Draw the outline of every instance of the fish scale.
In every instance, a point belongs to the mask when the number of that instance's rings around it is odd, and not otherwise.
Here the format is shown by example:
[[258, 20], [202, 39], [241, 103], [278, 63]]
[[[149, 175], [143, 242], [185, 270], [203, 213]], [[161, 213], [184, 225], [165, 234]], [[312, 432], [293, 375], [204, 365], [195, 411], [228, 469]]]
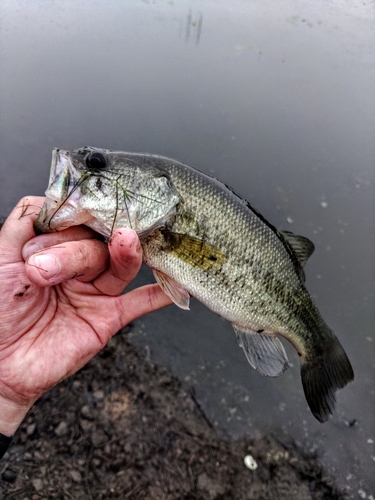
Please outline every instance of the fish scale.
[[[253, 323], [254, 328], [270, 329], [273, 323], [279, 323], [280, 313], [288, 311], [277, 302], [282, 294], [292, 295], [297, 287], [302, 288], [292, 263], [283, 258], [284, 246], [278, 237], [254, 214], [244, 205], [239, 205], [232, 192], [221, 191], [219, 197], [215, 197], [217, 182], [203, 176], [197, 181], [195, 171], [187, 173], [174, 165], [167, 164], [163, 167], [170, 175], [177, 190], [184, 200], [182, 211], [188, 210], [204, 221], [216, 217], [216, 224], [202, 232], [192, 231], [190, 222], [186, 225], [184, 215], [177, 215], [170, 230], [200, 238], [223, 250], [228, 257], [219, 273], [207, 277], [207, 272], [197, 269], [195, 274], [197, 283], [189, 284], [189, 291], [218, 313], [221, 314], [228, 310], [228, 296], [233, 297], [233, 316], [230, 320], [243, 324]], [[177, 281], [192, 282], [191, 267], [182, 263], [171, 253], [152, 252], [152, 240], [148, 239], [144, 247], [146, 262], [153, 268], [167, 269]], [[207, 296], [205, 286], [198, 290], [201, 273], [215, 285], [218, 293], [223, 292], [220, 296], [223, 305], [218, 306], [216, 298], [212, 302], [212, 295]], [[260, 308], [255, 309], [248, 307], [262, 301], [267, 301], [267, 310], [263, 312]], [[278, 290], [272, 282], [276, 279], [276, 274], [281, 277], [276, 280], [283, 289], [279, 294], [272, 293]], [[265, 255], [269, 256], [270, 266], [265, 265]], [[236, 282], [236, 276], [242, 280], [242, 287]], [[212, 204], [205, 201], [212, 199], [216, 201]], [[228, 189], [222, 184], [220, 189]], [[267, 272], [272, 275], [267, 280]], [[272, 321], [273, 316], [278, 317]]]
[[243, 349], [250, 364], [262, 375], [279, 376], [288, 366], [288, 359], [278, 335], [284, 336], [296, 349], [301, 359], [301, 377], [306, 399], [314, 416], [323, 423], [332, 412], [335, 402], [335, 392], [353, 379], [354, 375], [349, 361], [338, 339], [324, 321], [304, 285], [305, 278], [303, 266], [315, 248], [308, 239], [290, 232], [277, 230], [258, 212], [226, 185], [194, 168], [164, 157], [84, 147], [73, 151], [53, 150], [50, 181], [46, 194], [46, 200], [35, 226], [37, 232], [60, 231], [72, 225], [84, 223], [108, 238], [116, 227], [132, 227], [138, 232], [142, 246], [144, 262], [152, 268], [156, 280], [167, 295], [181, 308], [188, 309], [191, 295], [232, 323], [239, 344]]

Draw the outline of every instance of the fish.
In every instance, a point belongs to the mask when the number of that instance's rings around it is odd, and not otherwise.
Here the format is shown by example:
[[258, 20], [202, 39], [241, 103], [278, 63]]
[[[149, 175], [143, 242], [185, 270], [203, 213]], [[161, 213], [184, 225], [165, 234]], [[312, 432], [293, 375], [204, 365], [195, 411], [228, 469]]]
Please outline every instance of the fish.
[[302, 385], [307, 402], [314, 417], [320, 422], [325, 422], [334, 411], [336, 391], [354, 379], [352, 366], [339, 340], [323, 319], [306, 288], [304, 266], [314, 250], [314, 245], [308, 238], [275, 228], [254, 208], [231, 188], [215, 178], [181, 162], [161, 156], [87, 147], [73, 150], [53, 149], [50, 176], [45, 201], [35, 225], [36, 234], [63, 230], [73, 225], [85, 224], [108, 239], [116, 228], [127, 227], [136, 230], [141, 243], [144, 263], [151, 268], [158, 284], [178, 307], [188, 310], [191, 296], [231, 323], [238, 342], [251, 366], [264, 376], [277, 377], [288, 368], [289, 362], [280, 336], [292, 344], [300, 357]]

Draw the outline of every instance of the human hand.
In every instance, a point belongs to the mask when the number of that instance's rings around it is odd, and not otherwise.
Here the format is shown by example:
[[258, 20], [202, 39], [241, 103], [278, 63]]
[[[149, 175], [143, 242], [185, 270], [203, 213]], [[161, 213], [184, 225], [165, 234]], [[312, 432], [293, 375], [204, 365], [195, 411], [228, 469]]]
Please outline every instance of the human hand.
[[157, 285], [146, 285], [123, 295], [119, 295], [137, 274], [142, 260], [142, 253], [137, 234], [129, 229], [121, 229], [114, 232], [108, 245], [98, 240], [92, 230], [84, 226], [73, 227], [61, 232], [35, 236], [33, 225], [43, 204], [44, 197], [24, 197], [8, 217], [0, 233], [0, 433], [9, 436], [13, 434], [34, 402], [45, 392], [62, 380], [76, 372], [100, 350], [118, 330], [136, 318], [170, 304], [170, 300]]

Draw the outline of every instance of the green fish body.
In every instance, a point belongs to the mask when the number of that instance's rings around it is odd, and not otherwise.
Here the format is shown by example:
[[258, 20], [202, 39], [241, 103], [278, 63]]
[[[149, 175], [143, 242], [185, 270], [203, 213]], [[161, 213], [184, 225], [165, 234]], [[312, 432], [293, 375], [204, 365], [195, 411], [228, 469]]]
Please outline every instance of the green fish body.
[[264, 219], [250, 204], [221, 182], [191, 167], [170, 159], [156, 156], [126, 153], [85, 147], [74, 151], [54, 150], [49, 186], [46, 192], [46, 202], [36, 223], [36, 231], [43, 232], [61, 230], [72, 225], [84, 223], [108, 238], [116, 227], [131, 227], [138, 232], [142, 245], [144, 262], [152, 268], [157, 281], [166, 294], [181, 308], [188, 309], [190, 296], [195, 297], [209, 308], [232, 323], [239, 343], [251, 365], [263, 375], [275, 377], [281, 374], [288, 366], [287, 356], [278, 335], [284, 336], [296, 349], [301, 359], [301, 377], [306, 398], [312, 412], [319, 421], [325, 421], [334, 408], [336, 390], [345, 386], [354, 377], [351, 365], [338, 339], [322, 318], [305, 287], [303, 266], [315, 248], [307, 238], [284, 231], [279, 231]]

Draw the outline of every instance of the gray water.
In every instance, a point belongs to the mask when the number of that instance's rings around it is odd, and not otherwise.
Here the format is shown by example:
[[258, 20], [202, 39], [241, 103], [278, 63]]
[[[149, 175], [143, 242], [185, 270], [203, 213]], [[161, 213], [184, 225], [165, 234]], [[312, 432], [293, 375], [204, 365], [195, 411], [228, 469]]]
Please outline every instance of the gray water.
[[[328, 324], [336, 331], [353, 364], [356, 380], [338, 394], [337, 411], [331, 420], [322, 426], [311, 416], [302, 393], [297, 355], [288, 348], [293, 367], [279, 379], [262, 378], [249, 366], [229, 324], [194, 301], [190, 313], [171, 307], [138, 320], [130, 338], [144, 355], [165, 365], [195, 390], [214, 425], [230, 436], [257, 435], [282, 428], [309, 450], [313, 450], [352, 498], [375, 498], [374, 359], [374, 253], [374, 177], [375, 143], [374, 1], [356, 2], [341, 0], [233, 0], [223, 3], [212, 0], [137, 0], [75, 1], [3, 0], [0, 5], [1, 38], [0, 51], [0, 211], [6, 215], [22, 195], [43, 193], [47, 184], [52, 147], [73, 148], [85, 145], [161, 154], [181, 160], [221, 179], [250, 201], [274, 225], [309, 237], [317, 248], [306, 267], [307, 286]], [[153, 279], [148, 271], [143, 269], [137, 283]]]

